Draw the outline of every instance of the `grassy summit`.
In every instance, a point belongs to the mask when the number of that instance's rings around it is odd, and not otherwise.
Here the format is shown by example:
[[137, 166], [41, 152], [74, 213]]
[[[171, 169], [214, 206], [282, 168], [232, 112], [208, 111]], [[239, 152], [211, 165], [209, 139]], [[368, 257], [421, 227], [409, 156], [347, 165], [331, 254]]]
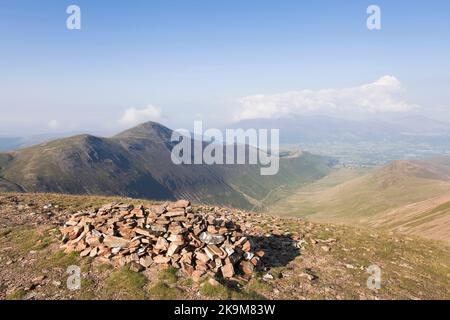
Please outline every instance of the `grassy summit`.
[[[204, 279], [197, 283], [172, 269], [150, 269], [143, 273], [136, 273], [126, 267], [117, 269], [91, 258], [80, 258], [78, 254], [66, 254], [60, 250], [58, 227], [73, 212], [84, 208], [95, 207], [114, 201], [145, 203], [145, 201], [122, 198], [95, 197], [43, 194], [1, 194], [0, 199], [0, 276], [2, 283], [0, 290], [0, 298], [5, 299], [232, 299], [434, 299], [450, 299], [450, 247], [445, 243], [388, 233], [345, 226], [314, 223], [294, 218], [282, 218], [254, 213], [245, 223], [251, 232], [270, 239], [271, 249], [267, 252], [272, 263], [267, 271], [256, 274], [249, 282], [228, 282], [221, 279]], [[79, 265], [82, 275], [81, 290], [71, 291], [66, 288], [66, 268], [70, 265]], [[382, 271], [381, 290], [375, 291], [367, 288], [366, 283], [369, 275], [365, 269], [371, 265], [378, 265]], [[286, 245], [287, 240], [296, 247]]]

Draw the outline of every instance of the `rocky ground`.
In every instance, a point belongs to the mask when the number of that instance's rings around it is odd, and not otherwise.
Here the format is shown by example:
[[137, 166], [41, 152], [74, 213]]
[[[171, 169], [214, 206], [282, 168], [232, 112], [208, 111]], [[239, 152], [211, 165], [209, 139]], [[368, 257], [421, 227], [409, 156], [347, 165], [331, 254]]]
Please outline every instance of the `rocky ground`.
[[[242, 237], [249, 239], [254, 248], [264, 252], [260, 265], [247, 275], [236, 264], [236, 275], [224, 277], [219, 266], [208, 262], [207, 271], [199, 277], [188, 276], [172, 255], [165, 263], [154, 263], [154, 258], [161, 252], [147, 252], [152, 258], [146, 268], [135, 267], [130, 263], [110, 263], [98, 254], [100, 247], [82, 257], [79, 252], [62, 247], [63, 227], [80, 209], [92, 213], [106, 204], [122, 202], [140, 208], [151, 207], [159, 204], [143, 201], [119, 198], [36, 194], [0, 194], [0, 299], [450, 299], [450, 247], [445, 243], [343, 226], [313, 223], [301, 220], [243, 212], [231, 209], [202, 206], [192, 206], [193, 212], [226, 213], [241, 227]], [[377, 265], [381, 270], [381, 289], [375, 290], [367, 288], [367, 267]], [[67, 273], [69, 266], [79, 266], [81, 273], [79, 289], [69, 290], [66, 282], [72, 283], [72, 274]], [[242, 261], [254, 256], [252, 248], [250, 256], [242, 249]], [[195, 250], [206, 250], [206, 244]]]

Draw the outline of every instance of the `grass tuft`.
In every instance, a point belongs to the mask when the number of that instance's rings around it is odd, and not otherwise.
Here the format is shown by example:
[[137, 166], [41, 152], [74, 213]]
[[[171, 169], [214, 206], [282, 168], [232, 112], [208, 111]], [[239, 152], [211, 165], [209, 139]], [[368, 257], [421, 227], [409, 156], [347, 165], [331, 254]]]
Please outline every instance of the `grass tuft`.
[[111, 273], [106, 281], [105, 286], [103, 292], [107, 299], [115, 299], [138, 300], [142, 300], [146, 298], [145, 293], [143, 289], [146, 283], [146, 279], [142, 274], [131, 271], [128, 267], [124, 267]]
[[27, 292], [23, 289], [16, 289], [16, 290], [6, 296], [6, 300], [21, 300], [25, 297], [26, 293]]
[[151, 299], [160, 300], [174, 300], [178, 298], [181, 292], [180, 290], [174, 287], [170, 287], [169, 285], [165, 283], [160, 281], [155, 284], [151, 285], [148, 290], [148, 293]]
[[178, 279], [177, 275], [178, 269], [175, 268], [171, 266], [171, 267], [168, 268], [159, 272], [159, 279], [162, 281], [172, 284], [176, 283]]
[[220, 284], [219, 284], [215, 286], [210, 283], [208, 281], [204, 282], [200, 285], [200, 291], [201, 295], [208, 298], [217, 299], [228, 299], [230, 295], [229, 289], [227, 289], [224, 285]]

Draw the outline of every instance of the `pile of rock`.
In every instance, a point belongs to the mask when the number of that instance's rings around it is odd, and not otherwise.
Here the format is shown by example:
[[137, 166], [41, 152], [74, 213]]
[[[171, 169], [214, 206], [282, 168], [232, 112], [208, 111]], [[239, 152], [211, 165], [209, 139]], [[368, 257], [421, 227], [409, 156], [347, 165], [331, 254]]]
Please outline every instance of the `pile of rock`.
[[64, 246], [68, 252], [75, 251], [80, 252], [81, 257], [89, 256], [98, 258], [118, 266], [130, 265], [131, 270], [140, 271], [155, 264], [164, 267], [171, 266], [181, 269], [190, 277], [199, 278], [207, 273], [211, 275], [221, 274], [225, 279], [233, 278], [237, 274], [247, 279], [251, 277], [260, 260], [265, 255], [263, 251], [252, 252], [252, 244], [243, 234], [240, 226], [235, 223], [231, 217], [221, 211], [204, 213], [200, 210], [194, 210], [186, 199], [180, 201], [147, 207], [118, 203], [107, 204], [97, 210], [81, 211], [73, 214], [61, 229]]

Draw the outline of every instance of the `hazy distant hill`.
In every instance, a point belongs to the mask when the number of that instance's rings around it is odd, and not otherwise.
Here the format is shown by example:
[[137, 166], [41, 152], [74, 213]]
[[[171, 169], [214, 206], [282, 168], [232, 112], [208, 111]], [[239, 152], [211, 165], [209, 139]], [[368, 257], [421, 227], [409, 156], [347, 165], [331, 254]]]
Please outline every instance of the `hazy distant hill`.
[[18, 137], [0, 137], [0, 151], [5, 151], [12, 150], [16, 149], [21, 146], [21, 141], [22, 139]]
[[0, 154], [0, 190], [7, 191], [50, 192], [78, 194], [96, 194], [117, 195], [155, 199], [171, 199], [184, 197], [197, 201], [230, 205], [247, 208], [251, 207], [266, 196], [274, 188], [284, 185], [299, 185], [316, 180], [326, 175], [330, 170], [330, 159], [305, 153], [295, 157], [281, 158], [279, 175], [262, 177], [258, 165], [174, 165], [170, 157], [174, 144], [170, 141], [172, 131], [160, 124], [149, 122], [121, 133], [111, 138], [102, 138], [89, 135], [82, 135], [56, 140], [13, 152]]
[[281, 142], [285, 144], [297, 144], [330, 142], [337, 143], [374, 142], [385, 142], [434, 143], [450, 143], [450, 125], [445, 123], [419, 116], [411, 116], [397, 117], [389, 120], [385, 119], [351, 120], [318, 115], [316, 116], [295, 116], [273, 119], [253, 119], [240, 121], [232, 126], [238, 128], [279, 128]]
[[15, 150], [32, 146], [38, 144], [50, 141], [56, 139], [58, 139], [74, 135], [74, 133], [70, 134], [71, 133], [56, 133], [54, 134], [46, 134], [32, 135], [20, 137], [0, 137], [0, 152], [5, 152]]

